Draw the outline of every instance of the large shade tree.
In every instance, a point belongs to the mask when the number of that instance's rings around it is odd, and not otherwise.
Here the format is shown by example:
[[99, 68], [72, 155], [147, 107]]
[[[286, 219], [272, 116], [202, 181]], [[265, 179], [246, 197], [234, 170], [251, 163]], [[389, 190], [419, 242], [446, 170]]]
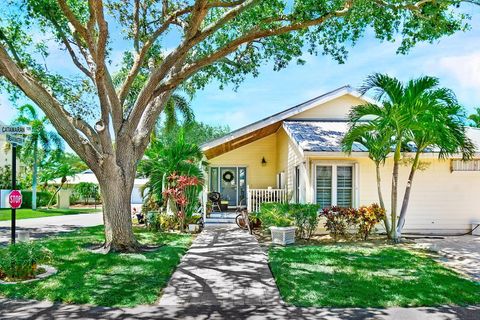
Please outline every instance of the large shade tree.
[[[150, 134], [173, 92], [179, 88], [193, 92], [215, 79], [222, 85], [229, 83], [237, 85], [249, 74], [257, 75], [260, 67], [269, 61], [273, 61], [274, 69], [279, 70], [293, 60], [300, 62], [303, 52], [328, 54], [341, 63], [346, 59], [347, 45], [354, 43], [369, 29], [381, 40], [400, 39], [399, 51], [404, 53], [418, 42], [425, 41], [430, 42], [465, 28], [467, 17], [455, 9], [463, 1], [451, 0], [334, 0], [324, 1], [302, 0], [130, 0], [11, 0], [2, 4], [2, 14], [0, 18], [0, 75], [5, 88], [13, 95], [24, 94], [40, 107], [60, 134], [70, 146], [88, 165], [98, 178], [104, 202], [105, 249], [119, 251], [134, 251], [140, 248], [132, 232], [129, 210], [129, 200], [134, 181], [137, 164], [149, 142]], [[54, 46], [44, 44], [45, 40], [53, 38], [77, 69], [77, 73], [57, 74], [45, 61]], [[119, 79], [113, 77], [110, 61], [113, 47], [125, 44], [130, 41], [125, 50], [124, 76]]]

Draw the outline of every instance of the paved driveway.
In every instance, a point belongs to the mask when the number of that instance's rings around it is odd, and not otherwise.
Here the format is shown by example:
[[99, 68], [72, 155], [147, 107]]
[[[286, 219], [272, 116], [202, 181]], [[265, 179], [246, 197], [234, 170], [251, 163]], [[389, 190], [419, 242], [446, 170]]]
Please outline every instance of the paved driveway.
[[[480, 236], [466, 235], [468, 236], [449, 236], [442, 239], [419, 239], [415, 240], [418, 246], [434, 251], [441, 255], [442, 257], [441, 261], [445, 264], [458, 270], [468, 275], [477, 281], [480, 281]], [[480, 313], [478, 318], [480, 319]]]
[[[103, 224], [102, 213], [90, 213], [88, 214], [78, 214], [27, 219], [17, 220], [17, 231], [22, 230], [30, 231], [30, 237], [34, 239], [57, 234], [61, 232], [68, 232], [83, 227], [94, 226]], [[7, 244], [10, 240], [10, 230], [11, 221], [0, 221], [0, 245]]]

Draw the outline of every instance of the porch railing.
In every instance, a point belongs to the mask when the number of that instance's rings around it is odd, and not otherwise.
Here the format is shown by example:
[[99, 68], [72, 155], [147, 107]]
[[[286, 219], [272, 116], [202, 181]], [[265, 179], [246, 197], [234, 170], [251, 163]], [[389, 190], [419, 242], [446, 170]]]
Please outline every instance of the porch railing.
[[259, 212], [261, 203], [276, 202], [283, 203], [287, 202], [287, 189], [275, 189], [271, 188], [263, 189], [250, 189], [247, 185], [247, 208], [248, 212]]

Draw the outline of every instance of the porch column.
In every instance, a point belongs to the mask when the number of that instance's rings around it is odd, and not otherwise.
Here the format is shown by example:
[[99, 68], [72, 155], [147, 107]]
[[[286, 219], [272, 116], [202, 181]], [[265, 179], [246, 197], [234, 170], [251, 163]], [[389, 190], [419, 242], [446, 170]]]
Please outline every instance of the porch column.
[[249, 212], [250, 213], [252, 208], [250, 207], [252, 206], [251, 201], [251, 192], [248, 184], [246, 189], [247, 191], [247, 212]]

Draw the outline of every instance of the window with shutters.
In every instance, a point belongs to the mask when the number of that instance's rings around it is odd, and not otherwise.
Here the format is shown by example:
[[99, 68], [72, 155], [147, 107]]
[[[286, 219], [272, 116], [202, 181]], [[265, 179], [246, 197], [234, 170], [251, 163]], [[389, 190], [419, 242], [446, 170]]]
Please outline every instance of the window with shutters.
[[316, 203], [320, 205], [323, 208], [332, 206], [349, 207], [353, 207], [354, 189], [354, 169], [353, 165], [316, 165], [316, 190], [315, 194], [316, 198]]

